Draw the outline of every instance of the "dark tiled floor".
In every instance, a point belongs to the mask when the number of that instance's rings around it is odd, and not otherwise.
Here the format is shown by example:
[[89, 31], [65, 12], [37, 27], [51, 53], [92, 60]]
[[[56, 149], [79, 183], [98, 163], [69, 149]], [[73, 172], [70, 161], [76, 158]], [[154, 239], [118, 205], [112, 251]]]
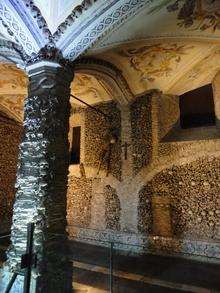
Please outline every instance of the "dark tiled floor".
[[[185, 285], [184, 292], [196, 292], [200, 293], [205, 292], [220, 292], [220, 264], [205, 263], [193, 260], [170, 257], [150, 255], [136, 257], [119, 255], [115, 250], [114, 255], [114, 267], [115, 275], [113, 285], [114, 293], [143, 293], [147, 292], [152, 293], [161, 292], [165, 293], [180, 292], [184, 291], [179, 289], [181, 284]], [[74, 292], [79, 293], [89, 293], [106, 292], [109, 288], [109, 249], [81, 243], [77, 242], [70, 242], [71, 254], [70, 260], [73, 261], [73, 279], [74, 283], [83, 285], [82, 287]], [[118, 272], [126, 273], [125, 277], [116, 274]], [[4, 241], [3, 246], [7, 247], [8, 242]], [[0, 255], [1, 261], [3, 255], [0, 248]], [[147, 281], [143, 278], [147, 276]], [[82, 263], [82, 267], [78, 266]], [[156, 283], [159, 279], [159, 284]], [[87, 288], [93, 288], [92, 290]], [[190, 289], [192, 285], [192, 290]]]
[[[114, 277], [113, 286], [113, 292], [116, 293], [140, 293], [144, 292], [155, 293], [168, 292], [166, 293], [182, 292], [182, 291], [175, 289], [166, 288], [154, 285], [149, 285], [139, 281], [133, 281], [125, 279]], [[101, 273], [93, 272], [81, 269], [75, 268], [74, 267], [73, 281], [81, 284], [90, 286], [94, 288], [101, 289], [104, 291], [108, 291], [110, 286], [109, 285], [109, 280], [108, 275], [104, 275]]]
[[[188, 259], [151, 255], [147, 255], [139, 257], [126, 256], [120, 255], [116, 252], [114, 254], [114, 270], [121, 271], [160, 280], [166, 282], [181, 284], [198, 287], [206, 289], [210, 289], [210, 292], [220, 292], [220, 263], [218, 264], [206, 263]], [[109, 251], [105, 248], [75, 242], [71, 244], [71, 248], [74, 260], [97, 266], [108, 268], [109, 262]], [[178, 289], [162, 288], [145, 284], [140, 281], [133, 281], [115, 278], [115, 292], [180, 292]], [[108, 286], [108, 276], [103, 277], [97, 273], [90, 272], [92, 280], [96, 280], [98, 284], [102, 278], [106, 288], [107, 290], [106, 283]], [[82, 270], [80, 275], [80, 270], [77, 268], [73, 268], [76, 273], [74, 278], [86, 278], [88, 283], [90, 278], [87, 272]]]

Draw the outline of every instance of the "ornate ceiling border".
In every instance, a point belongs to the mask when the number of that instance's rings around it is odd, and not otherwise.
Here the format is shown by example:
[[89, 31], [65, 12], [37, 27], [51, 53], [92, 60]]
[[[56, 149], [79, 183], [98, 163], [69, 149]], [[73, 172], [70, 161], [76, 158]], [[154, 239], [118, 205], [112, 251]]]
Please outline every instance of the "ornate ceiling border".
[[138, 44], [144, 42], [148, 42], [148, 44], [152, 44], [160, 42], [194, 42], [207, 43], [220, 44], [220, 40], [219, 36], [202, 35], [198, 34], [197, 35], [183, 34], [170, 34], [172, 33], [162, 35], [154, 36], [147, 36], [143, 38], [135, 38], [137, 37], [124, 39], [123, 40], [115, 42], [108, 42], [108, 38], [113, 34], [118, 32], [115, 30], [108, 35], [106, 39], [105, 39], [100, 43], [98, 43], [96, 47], [90, 49], [91, 54], [92, 53], [101, 52], [104, 50], [108, 49], [112, 49], [119, 46], [127, 46], [131, 44]]
[[134, 96], [129, 87], [127, 82], [124, 78], [120, 70], [109, 62], [103, 60], [92, 58], [85, 58], [85, 57], [75, 61], [74, 64], [75, 72], [81, 72], [93, 75], [94, 76], [103, 83], [108, 91], [112, 96], [119, 104], [128, 104], [132, 99], [133, 101]]
[[25, 66], [25, 62], [26, 54], [23, 50], [23, 47], [15, 43], [6, 40], [0, 39], [0, 61], [4, 62], [17, 64], [23, 68]]
[[[52, 40], [52, 35], [49, 29], [46, 21], [41, 13], [40, 9], [35, 5], [33, 0], [22, 0], [26, 7], [29, 9], [30, 13], [29, 13], [31, 16], [33, 20], [33, 23], [36, 23], [36, 25], [38, 28], [40, 32], [39, 38], [40, 38], [41, 43], [41, 47], [45, 46], [47, 42], [53, 41]], [[35, 31], [37, 32], [37, 30], [35, 27]], [[13, 1], [15, 0], [10, 0]], [[28, 19], [27, 20], [28, 22]]]
[[77, 30], [73, 25], [68, 37], [66, 37], [66, 42], [60, 40], [57, 44], [63, 52], [64, 56], [65, 57], [73, 61], [87, 49], [92, 45], [102, 36], [110, 30], [126, 21], [129, 17], [135, 15], [145, 6], [150, 6], [155, 0], [131, 0], [127, 1], [121, 0], [114, 0], [108, 3], [104, 6], [102, 5], [100, 9], [94, 6], [94, 9], [96, 9], [97, 13], [90, 13], [90, 17], [87, 22], [82, 25], [81, 24]]
[[39, 50], [39, 46], [32, 33], [27, 27], [26, 25], [21, 18], [18, 13], [10, 2], [10, 0], [5, 0], [5, 2], [2, 1], [0, 4], [0, 21], [1, 19], [3, 25], [7, 28], [8, 34], [14, 37], [15, 41], [21, 45], [25, 51], [29, 56], [32, 52], [36, 52]]
[[[55, 32], [52, 37], [55, 42], [57, 42], [65, 32], [67, 29], [69, 27], [75, 22], [77, 18], [78, 18], [86, 11], [96, 2], [99, 0], [83, 0], [83, 2], [79, 5], [74, 8], [70, 14], [63, 23], [60, 24]], [[30, 0], [25, 0], [28, 1]]]

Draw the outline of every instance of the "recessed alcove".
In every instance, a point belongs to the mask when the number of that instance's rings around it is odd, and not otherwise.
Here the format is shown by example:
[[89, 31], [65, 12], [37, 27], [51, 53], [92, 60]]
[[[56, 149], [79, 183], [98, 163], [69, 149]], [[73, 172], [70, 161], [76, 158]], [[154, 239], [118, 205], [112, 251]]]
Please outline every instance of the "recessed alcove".
[[215, 115], [213, 95], [212, 85], [209, 84], [193, 90], [185, 93], [179, 97], [180, 117], [180, 127], [184, 129], [189, 129], [189, 128], [209, 126], [215, 125]]
[[213, 94], [212, 84], [208, 84], [206, 85], [185, 93], [177, 97], [178, 103], [175, 104], [176, 110], [179, 114], [179, 117], [172, 126], [166, 135], [162, 137], [161, 142], [173, 142], [190, 141], [205, 140], [216, 139], [220, 139], [220, 134], [219, 129], [216, 125], [215, 104]]

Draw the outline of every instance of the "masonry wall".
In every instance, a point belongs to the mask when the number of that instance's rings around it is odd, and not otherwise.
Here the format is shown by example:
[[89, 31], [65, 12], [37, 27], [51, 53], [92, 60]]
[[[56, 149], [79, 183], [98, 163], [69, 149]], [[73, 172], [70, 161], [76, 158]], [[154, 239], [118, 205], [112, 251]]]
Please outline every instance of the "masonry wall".
[[[145, 246], [146, 250], [152, 250], [157, 253], [175, 253], [214, 257], [220, 257], [219, 241], [220, 237], [219, 221], [220, 215], [220, 187], [219, 183], [220, 153], [220, 138], [217, 130], [207, 128], [194, 134], [194, 130], [181, 131], [179, 124], [179, 108], [178, 97], [164, 95], [157, 91], [150, 91], [143, 96], [137, 98], [129, 105], [120, 107], [114, 103], [107, 103], [98, 106], [106, 113], [111, 114], [113, 125], [106, 123], [105, 119], [90, 110], [81, 110], [81, 117], [85, 127], [84, 152], [85, 156], [81, 163], [83, 163], [84, 172], [76, 171], [81, 167], [70, 168], [69, 207], [69, 229], [71, 237], [83, 240], [85, 235], [97, 241], [112, 238], [121, 243], [129, 245], [131, 250], [140, 250], [137, 245]], [[111, 156], [111, 163], [107, 173], [108, 164], [105, 160], [100, 166], [101, 150], [106, 149], [106, 135], [113, 127], [120, 138], [115, 146], [114, 152]], [[124, 145], [127, 139], [128, 144], [126, 158]]]
[[15, 191], [15, 184], [16, 174], [18, 155], [18, 148], [21, 137], [22, 129], [20, 125], [14, 121], [6, 117], [7, 116], [0, 115], [0, 233], [10, 229], [12, 214], [12, 208], [14, 199]]
[[[88, 227], [118, 230], [120, 229], [120, 203], [115, 189], [109, 184], [103, 182], [103, 178], [111, 183], [115, 181], [120, 182], [122, 170], [121, 165], [121, 118], [120, 111], [115, 102], [110, 102], [97, 105], [95, 107], [106, 114], [106, 117], [88, 108], [84, 109], [79, 108], [75, 110], [70, 123], [71, 126], [81, 126], [82, 130], [81, 145], [81, 164], [77, 166], [70, 166], [68, 197], [68, 218], [69, 226]], [[74, 114], [77, 118], [77, 124], [75, 123]], [[111, 139], [115, 139], [114, 143], [111, 143]]]
[[[121, 106], [114, 102], [103, 103], [95, 106], [108, 115], [107, 119], [88, 108], [75, 108], [70, 119], [70, 128], [81, 125], [81, 156], [79, 165], [70, 165], [69, 171], [67, 216], [70, 238], [86, 241], [89, 237], [98, 243], [112, 239], [116, 242], [124, 243], [121, 248], [139, 252], [143, 250], [159, 253], [177, 253], [198, 256], [220, 257], [220, 187], [219, 183], [220, 153], [220, 139], [219, 132], [214, 128], [206, 128], [196, 133], [192, 130], [182, 131], [178, 124], [179, 118], [178, 97], [167, 96], [157, 91], [150, 91], [143, 96], [136, 98], [131, 104]], [[21, 127], [14, 122], [1, 117], [0, 132], [0, 180], [2, 193], [0, 198], [1, 212], [1, 227], [5, 223], [10, 221], [13, 198], [15, 193], [14, 186], [17, 162], [18, 146], [21, 134]], [[110, 145], [113, 137], [115, 142]], [[72, 134], [70, 130], [70, 143]]]

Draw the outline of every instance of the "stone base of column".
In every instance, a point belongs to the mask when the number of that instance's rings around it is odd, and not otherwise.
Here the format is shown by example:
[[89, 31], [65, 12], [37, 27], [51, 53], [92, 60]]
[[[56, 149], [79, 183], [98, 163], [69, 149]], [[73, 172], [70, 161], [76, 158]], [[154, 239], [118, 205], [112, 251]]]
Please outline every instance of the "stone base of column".
[[[69, 271], [65, 273], [63, 271], [62, 281], [60, 281], [61, 275], [59, 274], [57, 275], [55, 271], [49, 278], [36, 278], [32, 277], [31, 281], [30, 292], [33, 293], [41, 293], [39, 292], [52, 293], [56, 292], [59, 293], [72, 293], [72, 270], [69, 270]], [[13, 272], [11, 272], [7, 266], [4, 266], [4, 267], [0, 269], [0, 291], [1, 293], [5, 292], [8, 285], [13, 276]], [[15, 282], [14, 282], [12, 287], [10, 293], [23, 293], [24, 280], [24, 276], [22, 275], [17, 275]], [[71, 266], [72, 268], [72, 264], [70, 264]]]
[[[1, 269], [0, 270], [0, 292], [5, 292], [5, 291], [13, 276], [13, 272], [11, 272], [7, 266], [5, 266]], [[10, 293], [23, 293], [24, 277], [25, 276], [19, 275], [16, 278], [14, 283], [11, 289]], [[32, 278], [30, 292], [33, 293], [37, 292], [36, 289], [36, 280]]]

